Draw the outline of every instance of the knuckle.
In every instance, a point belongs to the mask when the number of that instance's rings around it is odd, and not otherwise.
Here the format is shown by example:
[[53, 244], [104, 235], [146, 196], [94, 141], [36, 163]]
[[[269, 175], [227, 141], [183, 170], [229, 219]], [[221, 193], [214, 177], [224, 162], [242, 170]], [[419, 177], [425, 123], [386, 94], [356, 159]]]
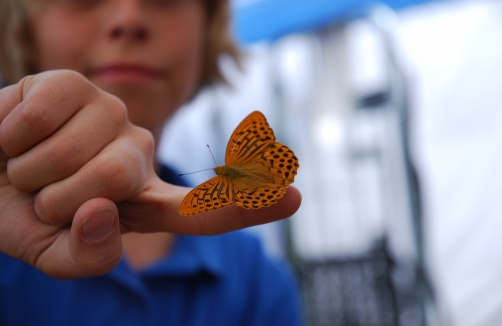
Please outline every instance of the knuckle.
[[125, 196], [129, 195], [137, 191], [147, 176], [152, 167], [152, 163], [154, 147], [154, 140], [152, 134], [145, 129], [133, 126], [134, 132], [130, 135], [132, 142], [126, 141], [121, 145], [120, 150], [109, 154], [101, 172], [103, 175], [103, 180], [107, 180], [107, 183], [112, 185], [110, 189]]
[[67, 69], [63, 69], [59, 70], [49, 71], [46, 74], [47, 78], [54, 78], [59, 81], [60, 80], [65, 80], [65, 82], [75, 82], [79, 83], [86, 80], [84, 76], [78, 72], [73, 70]]
[[98, 88], [88, 80], [85, 76], [78, 72], [66, 69], [57, 70], [49, 71], [36, 75], [39, 79], [35, 82], [42, 82], [46, 88], [49, 84], [51, 89], [48, 89], [48, 96], [59, 102], [69, 105], [77, 103], [84, 103], [93, 100], [99, 93]]
[[6, 165], [7, 165], [6, 173], [9, 184], [17, 190], [24, 193], [27, 193], [35, 190], [36, 188], [34, 185], [34, 179], [30, 173], [26, 173], [26, 170], [24, 165], [21, 161], [19, 157], [17, 157], [7, 161]]
[[[90, 94], [97, 94], [97, 88], [84, 76], [80, 73], [69, 69], [57, 70], [49, 71], [36, 75], [36, 79], [35, 83], [39, 82], [47, 85], [51, 85], [51, 95], [54, 96], [62, 96], [61, 95], [70, 100], [77, 94], [89, 95]], [[73, 96], [67, 98], [64, 94], [72, 94]]]
[[25, 102], [19, 104], [17, 108], [19, 112], [21, 120], [26, 123], [31, 127], [37, 127], [41, 126], [48, 120], [46, 117], [46, 113], [43, 109], [39, 108], [35, 108], [36, 104], [28, 105], [31, 103]]
[[94, 89], [93, 85], [80, 73], [76, 71], [67, 69], [62, 69], [60, 70], [48, 71], [47, 74], [48, 79], [54, 79], [56, 84], [60, 84], [65, 87], [69, 87], [73, 89], [74, 86], [78, 86], [80, 90], [84, 87], [89, 87], [89, 89]]
[[131, 163], [122, 157], [115, 155], [104, 163], [100, 165], [98, 174], [101, 185], [103, 188], [105, 197], [116, 200], [120, 200], [125, 196], [133, 191], [135, 185], [133, 181], [134, 179], [134, 173], [132, 168], [131, 170]]
[[153, 136], [151, 132], [146, 129], [139, 127], [133, 126], [135, 129], [136, 135], [134, 136], [143, 152], [148, 153], [148, 154], [153, 153], [155, 146], [155, 141]]
[[54, 121], [51, 116], [47, 110], [47, 108], [43, 103], [31, 101], [27, 101], [19, 104], [17, 108], [21, 120], [33, 134], [35, 136], [39, 137], [43, 137], [46, 133], [51, 131], [55, 129]]
[[43, 217], [44, 222], [54, 226], [62, 226], [72, 221], [73, 216], [68, 214], [63, 207], [58, 206], [59, 201], [54, 199], [53, 193], [47, 188], [43, 188], [36, 196], [36, 204], [39, 210]]
[[103, 105], [104, 103], [103, 109], [106, 109], [108, 117], [107, 118], [115, 123], [122, 124], [126, 123], [128, 120], [127, 112], [127, 108], [124, 102], [117, 97], [109, 93], [101, 92], [100, 96], [102, 97]]

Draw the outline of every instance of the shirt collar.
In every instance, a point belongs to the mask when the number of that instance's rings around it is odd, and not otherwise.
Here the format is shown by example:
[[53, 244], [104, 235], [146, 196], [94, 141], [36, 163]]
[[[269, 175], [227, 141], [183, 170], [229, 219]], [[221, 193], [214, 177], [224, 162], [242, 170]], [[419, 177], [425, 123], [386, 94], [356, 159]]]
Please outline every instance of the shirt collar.
[[224, 270], [225, 259], [222, 248], [217, 236], [192, 236], [178, 235], [170, 255], [166, 256], [165, 258], [140, 272], [133, 271], [125, 258], [112, 270], [105, 277], [125, 286], [130, 288], [135, 291], [141, 292], [144, 287], [142, 278], [187, 278], [208, 277], [215, 280], [219, 280], [223, 276]]
[[222, 275], [224, 269], [223, 267], [224, 261], [223, 252], [220, 247], [216, 237], [203, 236], [195, 236], [177, 235], [173, 248], [169, 256], [141, 273], [145, 276], [159, 276], [163, 275], [178, 276], [188, 276], [192, 277], [201, 274], [209, 275], [217, 279]]

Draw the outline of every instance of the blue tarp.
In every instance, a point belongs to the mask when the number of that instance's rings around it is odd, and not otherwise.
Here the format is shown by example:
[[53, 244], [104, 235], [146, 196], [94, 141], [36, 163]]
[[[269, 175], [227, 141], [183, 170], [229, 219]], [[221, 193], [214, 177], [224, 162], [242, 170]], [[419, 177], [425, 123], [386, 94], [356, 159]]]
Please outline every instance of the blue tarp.
[[363, 16], [375, 5], [382, 4], [396, 10], [412, 5], [426, 2], [431, 0], [386, 0], [377, 2], [373, 0], [234, 0], [233, 4], [234, 26], [234, 32], [237, 39], [243, 43], [250, 43], [258, 41], [272, 41], [287, 34], [315, 29], [330, 24]]

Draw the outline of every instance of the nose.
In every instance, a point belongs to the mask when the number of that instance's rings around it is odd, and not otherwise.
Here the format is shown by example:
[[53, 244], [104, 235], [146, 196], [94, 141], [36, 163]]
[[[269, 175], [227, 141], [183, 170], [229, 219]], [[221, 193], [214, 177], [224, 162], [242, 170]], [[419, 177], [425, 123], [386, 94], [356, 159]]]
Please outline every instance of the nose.
[[110, 15], [108, 19], [109, 24], [108, 33], [109, 37], [113, 40], [123, 40], [139, 42], [147, 40], [148, 36], [147, 21], [145, 10], [142, 6], [142, 0], [117, 0], [111, 2], [115, 5], [110, 7]]

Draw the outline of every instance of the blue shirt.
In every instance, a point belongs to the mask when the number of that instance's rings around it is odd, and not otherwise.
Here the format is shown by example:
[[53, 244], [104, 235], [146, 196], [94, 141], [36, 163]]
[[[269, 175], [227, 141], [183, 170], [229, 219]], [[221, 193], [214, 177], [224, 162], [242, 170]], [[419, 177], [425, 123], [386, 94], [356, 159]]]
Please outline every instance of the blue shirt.
[[[295, 282], [289, 269], [282, 263], [266, 257], [258, 240], [244, 231], [238, 231], [217, 236], [205, 237], [178, 235], [170, 255], [163, 260], [140, 272], [131, 269], [125, 257], [111, 272], [102, 276], [66, 281], [53, 279], [27, 264], [0, 253], [0, 325], [211, 325], [221, 326], [228, 325], [285, 325], [292, 326], [301, 324], [301, 309]], [[161, 175], [165, 181], [176, 184], [183, 184], [171, 170], [164, 168]]]

